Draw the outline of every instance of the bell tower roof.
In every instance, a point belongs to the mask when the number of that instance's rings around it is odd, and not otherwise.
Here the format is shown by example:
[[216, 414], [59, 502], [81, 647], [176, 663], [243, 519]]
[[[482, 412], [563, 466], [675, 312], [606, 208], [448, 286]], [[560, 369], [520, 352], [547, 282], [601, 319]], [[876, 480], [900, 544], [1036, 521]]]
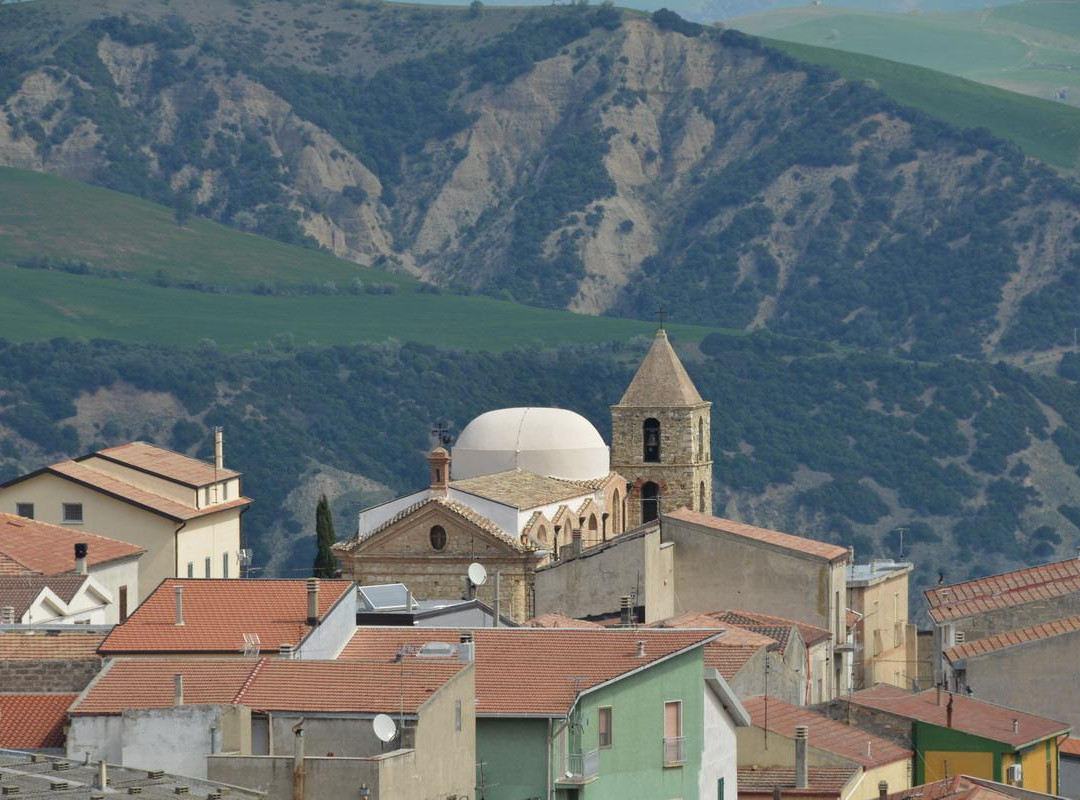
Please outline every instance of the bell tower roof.
[[618, 405], [636, 407], [664, 407], [697, 406], [705, 403], [671, 345], [662, 326], [656, 333], [653, 343]]

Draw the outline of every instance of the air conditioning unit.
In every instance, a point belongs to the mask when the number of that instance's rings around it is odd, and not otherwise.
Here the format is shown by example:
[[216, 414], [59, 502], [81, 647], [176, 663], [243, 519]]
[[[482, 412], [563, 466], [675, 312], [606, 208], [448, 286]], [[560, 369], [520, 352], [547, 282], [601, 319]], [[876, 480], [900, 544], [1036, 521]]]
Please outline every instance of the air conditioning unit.
[[1022, 764], [1013, 764], [1007, 766], [1006, 775], [1006, 782], [1011, 785], [1016, 786], [1021, 786], [1023, 778], [1022, 768]]

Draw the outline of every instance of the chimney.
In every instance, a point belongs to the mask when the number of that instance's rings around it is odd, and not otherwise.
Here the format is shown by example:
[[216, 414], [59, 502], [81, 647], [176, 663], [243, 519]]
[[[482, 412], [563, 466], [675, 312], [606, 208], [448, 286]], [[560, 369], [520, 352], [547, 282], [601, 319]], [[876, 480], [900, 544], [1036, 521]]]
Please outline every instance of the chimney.
[[319, 613], [318, 612], [318, 601], [320, 586], [318, 578], [311, 577], [307, 579], [307, 615], [306, 624], [310, 626], [314, 626], [318, 624]]
[[281, 659], [293, 659], [294, 655], [294, 646], [290, 643], [280, 643], [278, 652]]
[[774, 785], [772, 795], [773, 800], [782, 800], [782, 788], [778, 785]]
[[75, 567], [75, 572], [84, 575], [88, 574], [87, 564], [86, 562], [88, 551], [88, 543], [77, 543], [74, 545]]
[[809, 789], [808, 761], [807, 753], [809, 729], [807, 725], [798, 725], [795, 729], [795, 789]]
[[1013, 719], [1012, 722], [1013, 733], [1018, 735], [1019, 731], [1019, 723], [1018, 719]]
[[223, 432], [221, 427], [214, 427], [215, 470], [224, 470], [223, 451]]
[[884, 800], [888, 794], [888, 790], [889, 786], [887, 781], [881, 780], [878, 784], [878, 795], [880, 800]]
[[183, 603], [183, 588], [180, 584], [175, 587], [175, 625], [180, 626], [184, 626]]
[[637, 645], [636, 654], [637, 658], [646, 658], [646, 644], [644, 640], [638, 640], [636, 644]]
[[184, 705], [183, 675], [177, 672], [174, 676], [174, 691], [173, 706], [180, 706]]
[[572, 546], [571, 550], [573, 557], [577, 557], [581, 555], [582, 551], [582, 532], [580, 527], [573, 529], [572, 536]]
[[473, 642], [473, 635], [472, 631], [466, 630], [461, 630], [459, 637], [459, 642], [463, 644], [469, 643]]
[[430, 451], [427, 459], [430, 473], [430, 491], [432, 495], [444, 497], [448, 494], [451, 461], [449, 452], [441, 446]]
[[633, 610], [632, 605], [632, 599], [630, 595], [625, 595], [620, 598], [620, 620], [622, 625], [628, 627], [632, 625], [632, 614]]
[[5, 606], [0, 609], [0, 624], [9, 625], [15, 624], [14, 611], [14, 607], [10, 606]]
[[107, 765], [105, 760], [99, 760], [98, 765], [98, 774], [95, 788], [102, 790], [106, 790], [108, 786], [109, 782], [107, 771]]
[[936, 705], [939, 706], [941, 705], [941, 683], [936, 684]]
[[947, 727], [951, 729], [952, 728], [953, 708], [953, 696], [950, 694], [948, 702], [946, 706], [946, 717]]

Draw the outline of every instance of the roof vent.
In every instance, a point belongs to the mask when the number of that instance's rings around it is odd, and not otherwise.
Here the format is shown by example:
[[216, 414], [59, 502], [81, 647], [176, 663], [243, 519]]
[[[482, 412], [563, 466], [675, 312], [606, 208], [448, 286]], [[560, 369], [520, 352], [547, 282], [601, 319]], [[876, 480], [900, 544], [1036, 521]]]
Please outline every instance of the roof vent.
[[448, 658], [453, 657], [457, 652], [454, 644], [443, 642], [429, 642], [422, 645], [417, 654], [418, 657], [429, 658]]
[[1018, 719], [1012, 719], [1012, 725], [1013, 733], [1015, 734], [1019, 733], [1019, 723]]
[[88, 543], [75, 543], [74, 548], [75, 572], [84, 575], [88, 573], [87, 567]]
[[795, 729], [795, 784], [797, 789], [805, 789], [809, 788], [808, 747], [809, 726], [804, 725], [797, 725]]
[[294, 645], [290, 643], [283, 643], [279, 645], [279, 657], [285, 659], [293, 659], [295, 652]]
[[0, 624], [9, 625], [15, 624], [14, 607], [10, 606], [5, 606], [0, 609]]
[[955, 640], [956, 644], [961, 644], [965, 643], [966, 639], [966, 631], [956, 631], [955, 636]]
[[629, 627], [632, 623], [633, 602], [631, 595], [623, 595], [620, 599], [620, 620], [622, 625]]
[[312, 577], [307, 579], [307, 615], [306, 624], [310, 626], [314, 626], [318, 624], [319, 619], [318, 608], [318, 601], [320, 588], [319, 579]]
[[178, 584], [175, 588], [175, 625], [180, 626], [184, 626], [183, 605], [183, 587]]
[[644, 640], [638, 640], [636, 644], [637, 644], [636, 655], [637, 658], [644, 658], [646, 655], [646, 644]]

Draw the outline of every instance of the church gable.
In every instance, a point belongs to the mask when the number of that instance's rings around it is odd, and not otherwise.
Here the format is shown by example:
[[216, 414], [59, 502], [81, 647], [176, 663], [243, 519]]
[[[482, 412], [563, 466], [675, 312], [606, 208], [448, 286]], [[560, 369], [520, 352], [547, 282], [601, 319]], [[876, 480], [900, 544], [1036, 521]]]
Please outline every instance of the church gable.
[[514, 542], [491, 522], [465, 507], [457, 508], [458, 504], [451, 501], [432, 499], [397, 518], [362, 541], [353, 544], [350, 551], [357, 556], [480, 558], [486, 556], [519, 556], [527, 549], [518, 542]]

